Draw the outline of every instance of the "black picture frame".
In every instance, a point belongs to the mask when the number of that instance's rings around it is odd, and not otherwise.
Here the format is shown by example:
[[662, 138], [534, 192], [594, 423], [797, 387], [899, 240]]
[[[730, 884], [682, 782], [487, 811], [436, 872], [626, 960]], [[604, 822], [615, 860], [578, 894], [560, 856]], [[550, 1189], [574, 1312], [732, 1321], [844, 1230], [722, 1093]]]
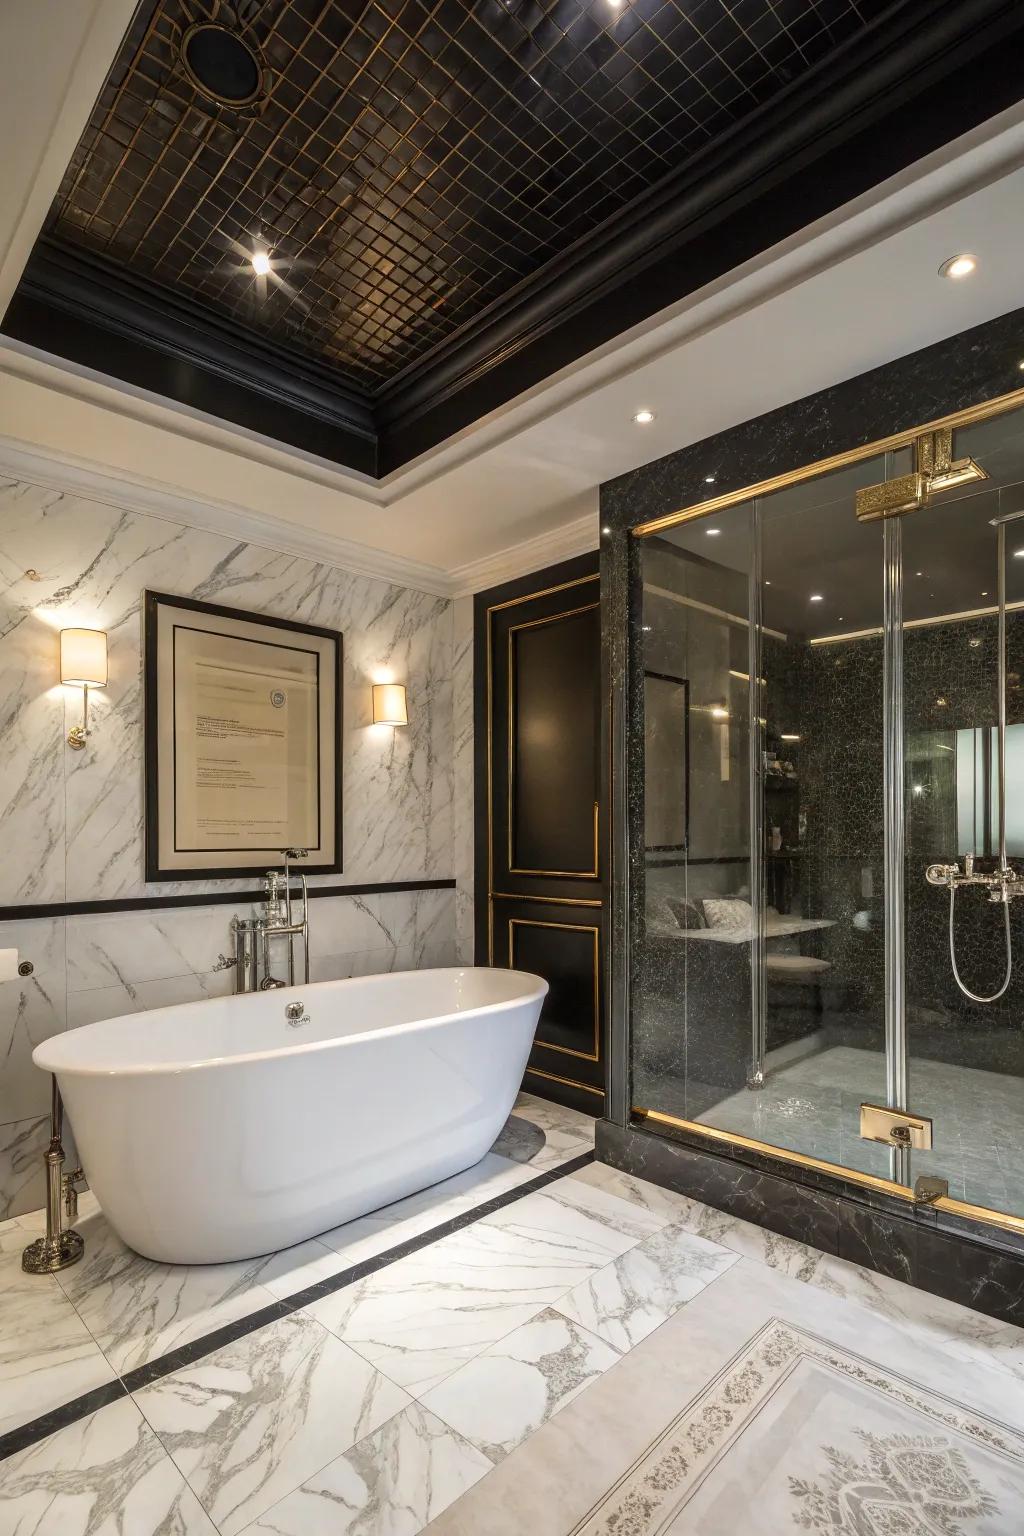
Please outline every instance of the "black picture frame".
[[646, 668], [643, 673], [645, 692], [645, 759], [646, 763], [651, 717], [649, 684], [665, 683], [680, 692], [682, 704], [682, 714], [680, 733], [682, 745], [681, 760], [681, 786], [680, 809], [682, 828], [682, 840], [677, 842], [650, 843], [645, 840], [645, 851], [651, 853], [685, 852], [689, 844], [690, 802], [690, 695], [689, 679], [680, 676]]
[[[334, 719], [325, 737], [333, 754], [333, 842], [330, 859], [312, 858], [301, 865], [305, 874], [336, 873], [343, 870], [343, 798], [344, 636], [340, 631], [168, 593], [146, 589], [143, 600], [145, 818], [145, 880], [152, 882], [251, 878], [260, 865], [175, 867], [161, 866], [159, 832], [162, 797], [174, 791], [161, 783], [158, 748], [161, 713], [164, 707], [158, 669], [159, 652], [158, 619], [161, 609], [171, 608], [195, 614], [255, 625], [274, 632], [310, 636], [329, 643], [333, 649]], [[267, 849], [267, 864], [271, 867], [279, 850]]]

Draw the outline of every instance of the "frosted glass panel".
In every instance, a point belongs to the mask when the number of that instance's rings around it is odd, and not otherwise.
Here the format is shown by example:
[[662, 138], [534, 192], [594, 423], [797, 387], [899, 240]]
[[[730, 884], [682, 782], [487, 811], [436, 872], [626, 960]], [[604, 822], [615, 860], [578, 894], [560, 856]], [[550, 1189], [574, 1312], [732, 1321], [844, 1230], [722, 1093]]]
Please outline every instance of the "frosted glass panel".
[[[956, 731], [957, 852], [962, 855], [969, 852], [980, 855], [998, 852], [998, 808], [997, 729], [960, 729]], [[1009, 724], [1006, 733], [1006, 769], [1008, 786], [1024, 784], [1024, 724]], [[1024, 857], [1024, 801], [1017, 794], [1008, 794], [1006, 808], [1007, 854], [1011, 857]]]

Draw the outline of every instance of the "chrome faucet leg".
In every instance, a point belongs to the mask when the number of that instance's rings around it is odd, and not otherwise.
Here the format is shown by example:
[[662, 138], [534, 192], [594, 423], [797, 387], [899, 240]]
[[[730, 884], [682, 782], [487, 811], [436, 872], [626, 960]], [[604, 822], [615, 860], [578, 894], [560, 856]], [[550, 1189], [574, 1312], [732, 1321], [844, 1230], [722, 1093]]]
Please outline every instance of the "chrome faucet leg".
[[46, 1274], [55, 1272], [78, 1262], [84, 1251], [84, 1239], [75, 1230], [63, 1230], [62, 1197], [67, 1197], [69, 1218], [73, 1220], [77, 1210], [77, 1197], [74, 1192], [74, 1177], [82, 1177], [80, 1168], [66, 1176], [62, 1175], [64, 1156], [62, 1145], [63, 1107], [55, 1076], [52, 1080], [51, 1105], [51, 1138], [45, 1157], [47, 1184], [46, 1219], [46, 1234], [25, 1247], [22, 1257], [22, 1269], [29, 1274]]

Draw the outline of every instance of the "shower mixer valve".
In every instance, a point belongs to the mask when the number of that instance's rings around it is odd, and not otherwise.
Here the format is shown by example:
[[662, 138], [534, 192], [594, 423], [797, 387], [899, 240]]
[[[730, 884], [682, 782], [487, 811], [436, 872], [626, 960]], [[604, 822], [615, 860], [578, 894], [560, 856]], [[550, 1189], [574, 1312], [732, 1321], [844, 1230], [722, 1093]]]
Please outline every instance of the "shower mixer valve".
[[935, 863], [928, 866], [925, 873], [926, 882], [934, 886], [946, 887], [951, 890], [971, 885], [988, 889], [988, 900], [994, 903], [1002, 903], [1014, 898], [1024, 896], [1024, 876], [1006, 864], [989, 873], [975, 871], [975, 854], [967, 853], [964, 858], [964, 866], [962, 871], [958, 863], [949, 864]]

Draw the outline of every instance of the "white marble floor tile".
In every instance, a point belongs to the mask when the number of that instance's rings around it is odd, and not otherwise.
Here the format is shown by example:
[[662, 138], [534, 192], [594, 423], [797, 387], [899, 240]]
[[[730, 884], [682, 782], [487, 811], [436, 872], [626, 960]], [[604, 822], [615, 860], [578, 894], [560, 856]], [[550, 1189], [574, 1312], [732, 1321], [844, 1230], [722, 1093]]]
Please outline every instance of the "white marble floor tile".
[[639, 1241], [651, 1236], [669, 1223], [669, 1218], [643, 1207], [608, 1188], [569, 1176], [553, 1182], [537, 1195], [562, 1206], [565, 1210], [574, 1211], [611, 1230]]
[[558, 1185], [589, 1183], [616, 1192], [647, 1209], [674, 1211], [677, 1222], [691, 1232], [779, 1272], [869, 1308], [874, 1313], [920, 1333], [923, 1347], [1009, 1371], [1024, 1382], [1024, 1329], [977, 1312], [716, 1209], [596, 1162]]
[[522, 1092], [517, 1099], [513, 1112], [494, 1145], [493, 1150], [505, 1157], [529, 1165], [535, 1173], [544, 1172], [593, 1148], [596, 1124], [591, 1117]]
[[311, 1305], [310, 1313], [413, 1395], [420, 1396], [461, 1365], [570, 1290], [607, 1261], [608, 1228], [570, 1215], [568, 1209], [549, 1202], [552, 1219], [551, 1230], [496, 1224], [488, 1217]]
[[258, 1330], [136, 1393], [136, 1401], [223, 1536], [234, 1536], [319, 1470], [401, 1410], [408, 1402], [407, 1395], [309, 1317], [297, 1313]]
[[524, 1091], [518, 1095], [513, 1112], [546, 1130], [560, 1130], [566, 1135], [593, 1145], [596, 1132], [596, 1119], [576, 1110]]
[[217, 1536], [216, 1528], [132, 1400], [123, 1398], [0, 1463], [0, 1530], [7, 1536]]
[[462, 1367], [424, 1397], [422, 1401], [481, 1450], [493, 1463], [501, 1460], [621, 1358], [616, 1349], [554, 1309], [545, 1309], [530, 1321]]
[[278, 1299], [285, 1299], [312, 1285], [332, 1277], [347, 1266], [348, 1260], [318, 1239], [310, 1239], [256, 1261], [251, 1271], [252, 1279]]
[[[594, 1271], [652, 1234], [652, 1227], [641, 1212], [600, 1192], [581, 1189], [578, 1204], [567, 1198], [559, 1198], [553, 1193], [559, 1186], [552, 1185], [550, 1191], [536, 1192], [483, 1219], [481, 1225], [498, 1227], [559, 1255], [570, 1252], [584, 1268]], [[602, 1198], [611, 1209], [595, 1209]]]
[[605, 1191], [640, 1207], [665, 1225], [681, 1220], [696, 1203], [688, 1197], [618, 1170], [605, 1163], [595, 1162], [560, 1181], [560, 1186], [581, 1184]]
[[536, 1170], [505, 1157], [489, 1152], [480, 1162], [462, 1173], [383, 1208], [320, 1235], [319, 1240], [343, 1257], [343, 1268], [353, 1265], [426, 1232], [477, 1206], [485, 1203], [534, 1177]]
[[52, 1275], [26, 1275], [21, 1268], [21, 1249], [33, 1235], [19, 1226], [20, 1240], [15, 1249], [0, 1256], [0, 1435], [26, 1423], [77, 1396], [114, 1379], [115, 1374]]
[[624, 1352], [658, 1327], [740, 1259], [737, 1254], [694, 1235], [677, 1225], [668, 1227], [634, 1247], [558, 1301], [556, 1309]]
[[0, 1223], [0, 1255], [16, 1254], [20, 1256], [23, 1249], [39, 1235], [42, 1228], [31, 1225], [33, 1213], [24, 1216], [9, 1218]]
[[247, 1536], [366, 1536], [414, 1536], [492, 1469], [490, 1460], [464, 1438], [418, 1403], [413, 1403], [341, 1457], [333, 1461], [248, 1528]]
[[144, 1259], [121, 1242], [99, 1212], [77, 1223], [87, 1245], [82, 1261], [61, 1273], [58, 1282], [116, 1372], [123, 1373], [275, 1302], [273, 1293], [257, 1282], [262, 1259], [220, 1265], [171, 1266]]

